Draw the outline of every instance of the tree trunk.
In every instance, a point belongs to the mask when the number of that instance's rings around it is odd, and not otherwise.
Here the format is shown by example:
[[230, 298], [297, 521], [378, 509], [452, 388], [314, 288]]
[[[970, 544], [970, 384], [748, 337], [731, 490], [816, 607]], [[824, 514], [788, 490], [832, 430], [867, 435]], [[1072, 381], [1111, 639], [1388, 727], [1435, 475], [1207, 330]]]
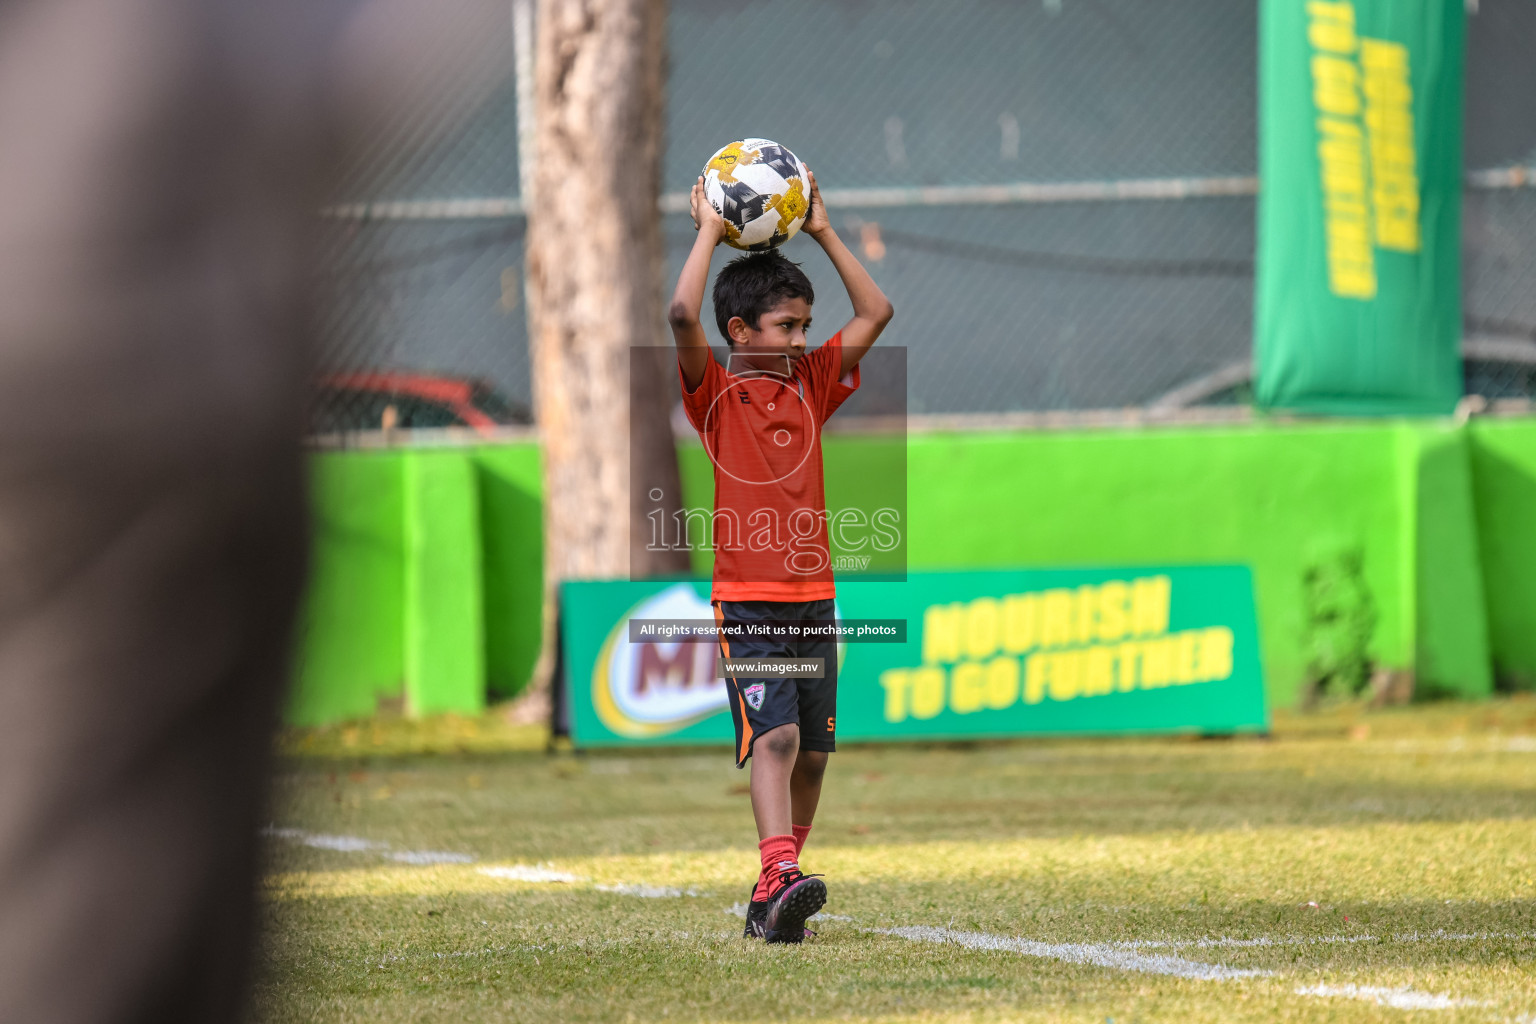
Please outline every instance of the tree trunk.
[[[528, 218], [527, 260], [533, 393], [543, 452], [545, 584], [543, 650], [519, 717], [532, 721], [547, 708], [555, 648], [556, 598], [561, 580], [630, 576], [632, 508], [647, 497], [631, 488], [631, 422], [647, 453], [639, 460], [647, 485], [677, 494], [677, 468], [666, 416], [676, 389], [675, 374], [663, 394], [642, 387], [647, 400], [630, 405], [631, 350], [663, 345], [662, 282], [665, 261], [658, 208], [664, 108], [666, 0], [539, 0], [536, 19], [536, 159]], [[635, 565], [642, 575], [667, 569], [640, 555]], [[660, 377], [652, 357], [635, 359], [651, 379]], [[658, 437], [667, 442], [652, 456]]]

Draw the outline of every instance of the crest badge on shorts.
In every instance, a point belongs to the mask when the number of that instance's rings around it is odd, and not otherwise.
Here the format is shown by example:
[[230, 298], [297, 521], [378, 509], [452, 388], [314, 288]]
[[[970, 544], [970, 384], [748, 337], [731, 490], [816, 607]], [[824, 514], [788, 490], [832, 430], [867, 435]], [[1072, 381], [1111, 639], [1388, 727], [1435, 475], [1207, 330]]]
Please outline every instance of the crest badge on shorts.
[[763, 683], [755, 683], [745, 688], [743, 694], [746, 701], [754, 710], [760, 710], [763, 702], [765, 687]]

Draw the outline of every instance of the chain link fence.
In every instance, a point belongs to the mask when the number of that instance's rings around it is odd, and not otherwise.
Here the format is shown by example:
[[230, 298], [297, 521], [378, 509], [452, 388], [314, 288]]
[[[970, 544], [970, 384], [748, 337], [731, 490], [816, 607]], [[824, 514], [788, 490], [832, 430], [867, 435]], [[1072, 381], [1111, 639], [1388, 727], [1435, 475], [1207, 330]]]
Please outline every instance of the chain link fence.
[[[911, 412], [951, 414], [1166, 408], [1248, 403], [1254, 253], [1256, 5], [1211, 0], [1157, 6], [1129, 0], [957, 0], [953, 3], [672, 0], [664, 237], [674, 275], [693, 239], [679, 200], [710, 153], [729, 139], [761, 135], [790, 145], [818, 174], [834, 221], [899, 310], [884, 341], [908, 349]], [[449, 427], [530, 421], [530, 391], [522, 271], [517, 48], [510, 16], [503, 37], [484, 41], [505, 59], [506, 76], [466, 117], [425, 145], [400, 123], [383, 125], [354, 152], [345, 185], [323, 222], [323, 365], [314, 429], [322, 435], [386, 427]], [[1464, 281], [1468, 393], [1522, 403], [1536, 395], [1536, 191], [1518, 169], [1536, 163], [1535, 66], [1513, 41], [1536, 35], [1536, 10], [1519, 0], [1483, 0], [1469, 22]], [[829, 334], [852, 312], [829, 263], [808, 238], [785, 247], [814, 280], [818, 333]], [[452, 81], [429, 81], [421, 90], [452, 90]]]

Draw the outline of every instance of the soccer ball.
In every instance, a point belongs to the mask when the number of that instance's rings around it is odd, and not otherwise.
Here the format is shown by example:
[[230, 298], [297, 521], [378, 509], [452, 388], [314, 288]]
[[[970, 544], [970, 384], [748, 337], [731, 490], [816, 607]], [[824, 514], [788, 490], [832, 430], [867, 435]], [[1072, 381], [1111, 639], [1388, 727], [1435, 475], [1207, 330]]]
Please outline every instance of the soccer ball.
[[809, 211], [811, 199], [809, 178], [804, 165], [790, 150], [768, 139], [751, 138], [733, 142], [716, 152], [704, 168], [705, 197], [725, 221], [725, 241], [734, 248], [751, 251], [769, 250], [786, 242], [799, 231]]

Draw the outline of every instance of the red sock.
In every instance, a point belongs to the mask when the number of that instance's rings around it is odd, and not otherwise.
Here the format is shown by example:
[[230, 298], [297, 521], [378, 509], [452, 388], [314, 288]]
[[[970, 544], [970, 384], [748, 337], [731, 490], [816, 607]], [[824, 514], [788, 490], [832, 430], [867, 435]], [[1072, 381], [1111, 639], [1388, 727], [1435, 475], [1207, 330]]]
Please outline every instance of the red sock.
[[761, 873], [753, 894], [753, 901], [767, 900], [772, 884], [782, 870], [798, 867], [797, 843], [795, 835], [779, 835], [766, 838], [760, 841]]
[[792, 825], [792, 830], [795, 841], [795, 847], [797, 859], [802, 852], [812, 825]]

